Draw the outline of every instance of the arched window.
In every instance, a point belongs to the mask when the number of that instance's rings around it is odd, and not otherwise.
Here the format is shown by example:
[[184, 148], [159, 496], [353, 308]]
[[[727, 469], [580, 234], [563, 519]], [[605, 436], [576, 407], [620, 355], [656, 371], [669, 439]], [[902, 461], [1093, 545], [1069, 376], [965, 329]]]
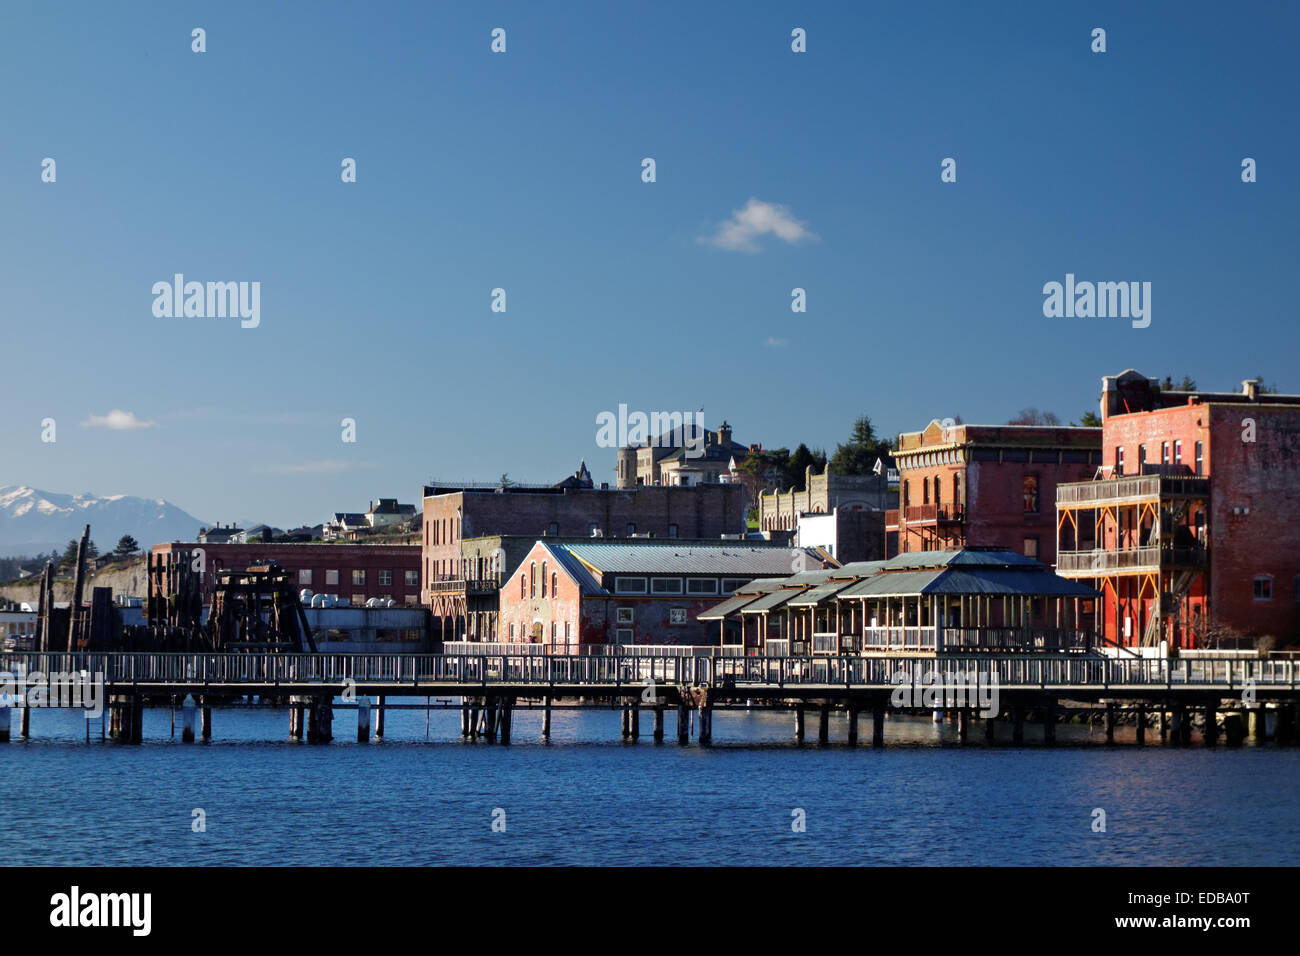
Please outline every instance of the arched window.
[[541, 568], [541, 595], [543, 598], [547, 597], [547, 562], [543, 561]]
[[905, 480], [903, 483], [903, 503], [904, 509], [910, 505], [910, 482]]
[[520, 580], [520, 595], [521, 599], [526, 597], [526, 590], [527, 584], [526, 577], [521, 571]]
[[923, 480], [923, 504], [927, 506], [930, 502], [930, 481], [928, 477]]
[[552, 598], [555, 598], [557, 594], [558, 576], [557, 572], [552, 572], [551, 577], [551, 592]]
[[961, 508], [961, 499], [960, 495], [961, 487], [961, 480], [960, 475], [954, 473], [952, 482], [953, 488], [953, 504], [955, 510]]
[[530, 562], [530, 597], [536, 597], [537, 589], [537, 567], [535, 562]]
[[1272, 590], [1273, 576], [1266, 574], [1262, 574], [1254, 576], [1253, 587], [1253, 596], [1255, 601], [1272, 601]]

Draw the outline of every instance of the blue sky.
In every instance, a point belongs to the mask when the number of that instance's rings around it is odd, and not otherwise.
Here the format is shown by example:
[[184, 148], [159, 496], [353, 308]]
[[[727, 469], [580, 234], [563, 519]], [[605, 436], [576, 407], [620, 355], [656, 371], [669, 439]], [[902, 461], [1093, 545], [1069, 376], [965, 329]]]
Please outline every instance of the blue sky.
[[[697, 410], [732, 423], [738, 441], [833, 447], [865, 411], [885, 434], [921, 428], [934, 416], [1000, 423], [1028, 404], [1074, 419], [1096, 405], [1100, 377], [1130, 367], [1228, 389], [1256, 373], [1292, 392], [1296, 381], [1297, 65], [1300, 19], [1296, 4], [588, 4], [5, 4], [1, 7], [0, 306], [4, 346], [0, 484], [165, 497], [205, 520], [315, 521], [385, 494], [413, 502], [427, 478], [558, 480], [585, 458], [598, 480], [613, 480], [614, 451], [596, 446], [595, 416], [604, 409]], [[1152, 282], [1152, 326], [1138, 330], [1122, 319], [1045, 319], [1042, 286], [1070, 272], [1082, 279]], [[193, 281], [260, 281], [262, 323], [154, 317], [152, 284], [180, 272]], [[810, 234], [799, 242], [759, 235], [755, 252], [703, 243], [751, 199], [781, 207]], [[150, 427], [115, 429], [81, 424], [120, 408]], [[807, 29], [808, 53], [791, 53], [791, 28]], [[807, 314], [791, 313], [791, 288], [807, 289]], [[340, 182], [342, 157], [357, 159], [358, 182]], [[957, 159], [957, 183], [940, 183], [942, 158]], [[507, 52], [489, 52], [492, 28], [507, 29]], [[1257, 159], [1258, 183], [1240, 182], [1245, 156]], [[1092, 54], [1090, 32], [1105, 27], [1108, 52]], [[56, 159], [57, 183], [41, 183], [42, 158]], [[191, 52], [192, 28], [206, 29], [207, 53]], [[642, 158], [656, 159], [657, 183], [641, 182]], [[342, 418], [357, 420], [357, 442], [341, 442]], [[489, 311], [495, 287], [507, 290], [507, 312]], [[57, 442], [40, 441], [45, 417], [57, 421]]]

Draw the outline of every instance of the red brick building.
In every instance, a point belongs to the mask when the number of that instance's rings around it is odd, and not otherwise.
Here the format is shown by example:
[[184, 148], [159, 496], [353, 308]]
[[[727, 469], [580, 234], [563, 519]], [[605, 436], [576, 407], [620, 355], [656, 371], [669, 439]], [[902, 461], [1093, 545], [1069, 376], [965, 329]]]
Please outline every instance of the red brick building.
[[718, 645], [719, 629], [697, 619], [700, 614], [755, 578], [783, 578], [790, 575], [800, 551], [759, 542], [725, 541], [679, 545], [669, 541], [559, 544], [539, 540], [500, 590], [499, 638], [502, 642], [541, 644], [553, 653], [576, 653], [594, 645]]
[[935, 420], [923, 431], [902, 434], [895, 456], [899, 473], [899, 508], [886, 512], [886, 540], [897, 540], [897, 552], [952, 550], [968, 546], [1000, 547], [1051, 565], [1055, 559], [1056, 528], [1053, 504], [1058, 483], [1090, 479], [1101, 462], [1101, 429], [1079, 427], [948, 425]]
[[1256, 380], [1245, 381], [1239, 393], [1167, 391], [1134, 370], [1103, 379], [1102, 401], [1104, 463], [1102, 480], [1062, 486], [1057, 493], [1060, 575], [1089, 581], [1105, 595], [1096, 628], [1110, 641], [1130, 645], [1194, 648], [1231, 645], [1266, 634], [1285, 644], [1298, 638], [1300, 620], [1300, 396], [1262, 393]]
[[202, 553], [204, 603], [209, 601], [216, 582], [216, 572], [225, 569], [240, 569], [268, 561], [276, 561], [291, 572], [298, 589], [309, 589], [318, 594], [334, 594], [356, 606], [364, 605], [369, 598], [392, 599], [399, 605], [417, 606], [420, 602], [420, 545], [402, 545], [297, 543], [256, 543], [252, 544], [173, 542], [152, 547], [153, 561], [160, 555], [168, 566], [181, 561], [192, 563], [194, 553]]
[[583, 538], [664, 538], [717, 539], [725, 535], [742, 535], [746, 530], [747, 488], [741, 484], [703, 484], [688, 486], [642, 486], [622, 490], [586, 487], [565, 481], [558, 486], [452, 487], [425, 486], [423, 504], [422, 601], [429, 606], [438, 622], [448, 621], [448, 641], [465, 633], [470, 593], [490, 582], [494, 591], [506, 569], [487, 555], [466, 556], [463, 541], [493, 536], [514, 536]]

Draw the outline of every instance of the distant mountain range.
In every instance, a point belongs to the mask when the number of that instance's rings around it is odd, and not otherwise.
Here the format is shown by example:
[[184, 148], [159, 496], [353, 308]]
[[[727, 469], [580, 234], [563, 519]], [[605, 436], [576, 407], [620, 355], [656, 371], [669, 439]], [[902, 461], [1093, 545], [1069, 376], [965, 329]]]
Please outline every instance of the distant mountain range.
[[29, 555], [63, 549], [70, 539], [79, 538], [85, 523], [91, 525], [91, 538], [102, 553], [110, 552], [123, 534], [131, 534], [144, 549], [158, 542], [194, 539], [200, 527], [211, 526], [163, 499], [149, 499], [124, 495], [103, 496], [58, 494], [24, 486], [0, 486], [0, 556]]

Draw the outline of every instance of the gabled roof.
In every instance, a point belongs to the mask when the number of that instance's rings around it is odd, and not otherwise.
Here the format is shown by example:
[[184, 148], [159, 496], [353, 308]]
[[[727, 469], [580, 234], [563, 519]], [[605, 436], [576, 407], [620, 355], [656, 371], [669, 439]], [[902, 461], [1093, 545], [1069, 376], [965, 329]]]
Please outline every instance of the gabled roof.
[[808, 588], [786, 588], [775, 590], [762, 596], [739, 610], [741, 614], [760, 613], [772, 611], [784, 605], [793, 598], [803, 593]]
[[679, 545], [668, 538], [655, 542], [608, 542], [573, 544], [565, 546], [568, 551], [588, 567], [600, 573], [673, 575], [680, 574], [743, 576], [787, 575], [791, 567], [793, 549], [769, 545], [761, 546], [739, 540], [705, 544]]
[[1095, 598], [1099, 592], [1068, 579], [1061, 578], [1041, 564], [1036, 569], [981, 566], [933, 568], [919, 570], [887, 571], [865, 579], [840, 592], [838, 596], [844, 598], [898, 597], [941, 595], [988, 595]]
[[578, 586], [583, 595], [609, 595], [609, 591], [602, 587], [586, 566], [569, 553], [568, 549], [560, 545], [543, 544], [543, 548]]

